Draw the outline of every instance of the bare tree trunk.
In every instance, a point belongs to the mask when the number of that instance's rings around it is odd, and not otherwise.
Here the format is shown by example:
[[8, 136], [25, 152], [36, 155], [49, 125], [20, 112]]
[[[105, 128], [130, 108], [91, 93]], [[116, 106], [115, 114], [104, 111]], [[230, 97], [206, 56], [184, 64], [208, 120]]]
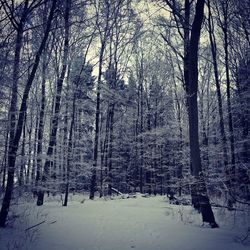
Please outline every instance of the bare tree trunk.
[[[36, 180], [34, 180], [38, 177], [36, 177], [37, 161], [37, 139], [38, 135], [39, 119], [39, 114], [38, 116], [39, 110], [37, 110], [36, 115], [36, 120], [34, 134], [33, 151], [32, 169], [31, 172], [31, 180], [32, 184], [36, 186]], [[34, 188], [33, 190], [33, 193], [34, 195], [38, 193], [37, 192]]]
[[229, 131], [229, 136], [231, 159], [231, 164], [230, 169], [227, 170], [230, 177], [231, 184], [232, 186], [229, 191], [233, 192], [232, 191], [234, 183], [235, 185], [235, 150], [233, 120], [232, 115], [231, 100], [230, 79], [229, 58], [229, 54], [228, 47], [229, 49], [228, 32], [228, 27], [230, 20], [230, 15], [231, 15], [228, 1], [218, 1], [219, 6], [220, 5], [222, 13], [222, 17], [221, 19], [220, 12], [220, 8], [218, 8], [218, 5], [216, 6], [218, 11], [219, 19], [220, 26], [223, 33], [224, 43], [224, 48], [225, 58], [224, 58], [226, 73], [226, 83], [227, 105], [228, 121]]
[[5, 142], [4, 157], [3, 156], [2, 169], [3, 173], [2, 178], [2, 183], [1, 188], [2, 186], [2, 191], [6, 190], [5, 189], [6, 176], [7, 168], [7, 153], [8, 149], [9, 133], [9, 127], [6, 134]]
[[134, 179], [135, 180], [134, 185], [134, 191], [135, 193], [137, 186], [138, 188], [139, 182], [139, 176], [140, 172], [139, 161], [139, 127], [140, 107], [140, 88], [138, 84], [137, 91], [137, 115], [135, 125], [135, 149], [136, 163], [136, 167]]
[[188, 98], [189, 104], [188, 108], [189, 112], [189, 136], [190, 144], [191, 166], [191, 173], [195, 178], [195, 182], [192, 186], [192, 196], [195, 206], [200, 208], [202, 214], [202, 218], [204, 222], [208, 222], [213, 228], [218, 226], [215, 220], [214, 216], [207, 193], [205, 182], [202, 172], [199, 143], [198, 111], [197, 99], [198, 83], [198, 51], [201, 28], [204, 12], [204, 8], [205, 0], [198, 0], [196, 6], [195, 14], [193, 24], [192, 23], [191, 35], [188, 54], [189, 61], [189, 65], [188, 70], [189, 75]]
[[[228, 162], [227, 140], [226, 136], [223, 117], [223, 112], [222, 101], [220, 85], [219, 78], [218, 70], [217, 57], [217, 48], [214, 33], [214, 29], [212, 16], [211, 11], [210, 0], [208, 0], [208, 9], [209, 13], [208, 17], [209, 35], [210, 42], [213, 61], [214, 75], [216, 87], [217, 98], [218, 102], [218, 106], [220, 122], [220, 132], [222, 141], [223, 155], [223, 156], [225, 171], [227, 177], [226, 184], [229, 190], [229, 193], [231, 193], [231, 180]], [[229, 196], [228, 205], [230, 207], [232, 206], [232, 202]]]
[[230, 172], [232, 184], [235, 180], [235, 148], [234, 143], [235, 145], [234, 139], [234, 135], [233, 120], [232, 116], [231, 99], [230, 81], [229, 66], [229, 57], [228, 46], [229, 48], [228, 39], [228, 24], [226, 20], [225, 23], [223, 30], [224, 34], [224, 43], [225, 57], [226, 77], [226, 84], [227, 88], [226, 92], [227, 94], [227, 105], [228, 117], [229, 133], [229, 137], [231, 153], [231, 165]]
[[110, 118], [109, 126], [110, 124], [109, 131], [109, 145], [108, 162], [108, 174], [109, 180], [108, 195], [111, 195], [112, 193], [112, 189], [111, 191], [113, 181], [112, 166], [113, 148], [113, 143], [114, 137], [113, 133], [114, 113], [115, 104], [113, 102], [110, 107], [110, 111], [109, 120]]
[[[33, 121], [31, 121], [30, 127], [29, 126], [27, 133], [28, 131], [28, 161], [27, 165], [26, 180], [26, 184], [29, 184], [30, 183], [30, 179], [31, 163], [32, 147], [32, 133], [33, 125]], [[33, 119], [33, 113], [31, 116], [31, 120]]]
[[75, 105], [76, 99], [76, 95], [74, 90], [73, 97], [73, 107], [71, 120], [69, 134], [68, 148], [67, 153], [67, 161], [66, 176], [66, 180], [65, 197], [63, 206], [67, 206], [68, 201], [69, 187], [70, 176], [71, 166], [73, 158], [72, 149], [72, 141], [74, 125], [75, 120], [76, 104]]
[[[100, 199], [103, 195], [103, 178], [107, 169], [107, 162], [105, 162], [105, 160], [107, 157], [108, 138], [109, 132], [109, 111], [108, 109], [107, 114], [105, 130], [105, 136], [103, 142], [101, 142], [101, 159], [100, 179]], [[102, 129], [99, 130], [102, 131]], [[102, 123], [101, 126], [102, 128]], [[105, 173], [104, 171], [105, 169]], [[108, 107], [109, 109], [109, 106]]]
[[143, 154], [144, 156], [143, 147], [143, 135], [142, 137], [143, 129], [143, 118], [144, 114], [143, 105], [143, 68], [143, 59], [141, 59], [139, 71], [139, 81], [140, 93], [139, 91], [140, 99], [140, 135], [141, 133], [140, 140], [140, 161], [139, 178], [139, 184], [140, 192], [143, 193], [143, 167], [144, 163]]
[[95, 124], [95, 130], [94, 145], [93, 160], [92, 173], [90, 186], [90, 190], [89, 199], [94, 199], [96, 188], [96, 172], [98, 156], [99, 135], [99, 131], [100, 111], [100, 94], [101, 82], [102, 72], [102, 68], [104, 53], [106, 42], [106, 40], [105, 39], [102, 43], [100, 51], [99, 62], [99, 68], [97, 84], [97, 88], [96, 105]]
[[[27, 115], [26, 112], [25, 112], [23, 128], [22, 142], [21, 149], [21, 157], [22, 157], [21, 161], [19, 177], [19, 188], [23, 186], [24, 182], [24, 172], [26, 163], [25, 160], [25, 152], [26, 136], [26, 119]], [[21, 195], [21, 188], [19, 191], [19, 195]]]
[[44, 55], [43, 59], [42, 72], [42, 76], [41, 95], [42, 95], [41, 100], [41, 104], [39, 118], [38, 130], [37, 141], [37, 159], [36, 178], [35, 182], [36, 190], [37, 190], [41, 177], [42, 161], [42, 153], [43, 149], [42, 145], [43, 143], [44, 123], [45, 114], [46, 96], [46, 85], [45, 87], [46, 81], [46, 56]]
[[[51, 157], [52, 157], [54, 152], [54, 148], [56, 145], [56, 140], [58, 125], [59, 117], [61, 102], [61, 95], [63, 83], [66, 71], [68, 65], [69, 43], [69, 17], [71, 5], [71, 0], [66, 0], [65, 9], [64, 19], [65, 29], [64, 48], [62, 62], [63, 64], [60, 76], [57, 81], [56, 88], [56, 94], [55, 101], [54, 114], [53, 114], [51, 126], [52, 126], [50, 135], [48, 148], [47, 153], [47, 158], [45, 162], [43, 175], [42, 178], [42, 183], [45, 184], [49, 176], [49, 172], [51, 164], [52, 164]], [[39, 206], [43, 205], [44, 199], [44, 190], [40, 189], [38, 193], [37, 201], [37, 205]]]

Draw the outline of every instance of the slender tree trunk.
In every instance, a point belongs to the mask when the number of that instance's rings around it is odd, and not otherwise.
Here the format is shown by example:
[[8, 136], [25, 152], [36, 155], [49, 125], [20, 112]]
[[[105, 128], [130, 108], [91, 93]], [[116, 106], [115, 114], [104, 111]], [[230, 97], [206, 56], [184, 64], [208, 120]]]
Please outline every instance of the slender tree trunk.
[[[21, 158], [22, 156], [20, 168], [19, 181], [19, 187], [22, 187], [24, 183], [24, 174], [26, 162], [25, 159], [25, 152], [26, 136], [26, 120], [27, 114], [25, 113], [23, 128], [23, 132], [21, 150]], [[21, 188], [19, 191], [19, 195], [21, 195]]]
[[[228, 163], [228, 158], [227, 141], [224, 124], [223, 113], [222, 101], [220, 85], [219, 78], [218, 70], [217, 55], [217, 48], [214, 33], [214, 28], [211, 10], [210, 0], [208, 0], [208, 9], [209, 13], [208, 17], [209, 35], [210, 42], [212, 55], [214, 72], [214, 76], [215, 80], [217, 97], [218, 103], [218, 107], [220, 123], [220, 132], [222, 141], [223, 155], [223, 156], [225, 171], [227, 177], [226, 184], [229, 190], [229, 193], [231, 193], [231, 180], [229, 168]], [[232, 205], [232, 201], [229, 196], [228, 202], [228, 206], [231, 207]]]
[[143, 109], [143, 61], [141, 61], [141, 66], [139, 70], [139, 74], [140, 90], [140, 135], [141, 133], [140, 140], [140, 164], [139, 177], [139, 181], [140, 193], [143, 193], [143, 169], [144, 161], [143, 156], [144, 158], [143, 145], [143, 135], [142, 137], [143, 129], [144, 129], [143, 126], [144, 110]]
[[94, 143], [93, 160], [92, 173], [90, 186], [90, 190], [89, 199], [93, 200], [95, 195], [96, 188], [96, 184], [97, 172], [96, 172], [98, 156], [99, 134], [99, 130], [100, 112], [100, 95], [101, 83], [103, 60], [106, 42], [105, 39], [102, 43], [100, 51], [99, 61], [99, 65], [97, 85], [96, 107], [95, 122], [95, 132]]
[[97, 170], [98, 153], [99, 143], [99, 135], [100, 112], [100, 93], [101, 89], [102, 71], [105, 49], [108, 37], [109, 37], [110, 30], [111, 28], [109, 27], [110, 15], [109, 3], [105, 2], [107, 9], [105, 10], [106, 14], [105, 27], [103, 31], [103, 36], [100, 31], [100, 33], [101, 45], [99, 57], [98, 77], [97, 82], [97, 88], [96, 103], [95, 124], [94, 146], [93, 153], [93, 163], [91, 172], [92, 172], [90, 184], [90, 190], [89, 199], [93, 200], [95, 195], [96, 188]]
[[137, 115], [135, 125], [135, 151], [136, 163], [135, 169], [136, 167], [134, 174], [134, 191], [135, 193], [137, 186], [138, 188], [139, 182], [140, 169], [139, 164], [140, 164], [139, 159], [140, 156], [139, 151], [139, 126], [140, 108], [140, 85], [138, 85], [137, 90]]
[[[33, 157], [32, 166], [31, 177], [31, 181], [34, 186], [36, 186], [36, 180], [37, 176], [36, 178], [37, 162], [37, 139], [38, 135], [39, 119], [39, 114], [38, 116], [39, 110], [37, 110], [36, 115], [36, 119], [34, 135], [33, 150]], [[37, 190], [33, 189], [33, 194], [35, 195], [37, 194]]]
[[113, 143], [114, 137], [113, 133], [114, 119], [114, 112], [115, 104], [113, 103], [110, 108], [110, 113], [109, 118], [110, 116], [109, 129], [109, 146], [108, 163], [108, 174], [109, 180], [108, 195], [110, 195], [112, 194], [112, 190], [111, 190], [113, 183], [112, 165], [113, 149]]
[[224, 34], [224, 43], [225, 57], [226, 77], [226, 81], [227, 91], [226, 89], [227, 97], [227, 105], [228, 117], [229, 133], [229, 137], [231, 153], [231, 165], [230, 172], [232, 184], [234, 183], [235, 179], [235, 148], [234, 143], [235, 145], [234, 138], [233, 118], [232, 116], [231, 97], [230, 82], [229, 63], [229, 57], [228, 46], [229, 48], [228, 39], [228, 26], [227, 21], [225, 21], [225, 25], [223, 30]]
[[6, 134], [5, 143], [4, 155], [2, 165], [3, 172], [2, 181], [2, 191], [6, 190], [5, 189], [6, 176], [7, 168], [7, 153], [8, 149], [9, 133], [9, 127]]
[[[62, 149], [63, 147], [63, 153], [68, 147], [68, 120], [69, 98], [68, 99], [69, 92], [70, 70], [70, 66], [68, 69], [67, 83], [66, 90], [66, 97], [65, 95], [66, 104], [64, 118], [63, 138], [63, 144]], [[67, 154], [63, 154], [62, 159], [63, 157], [62, 176], [63, 183], [66, 183], [66, 179], [67, 163]]]
[[[68, 146], [68, 100], [67, 100], [65, 112], [64, 119], [64, 125], [63, 142], [63, 152], [65, 151]], [[63, 183], [66, 183], [66, 179], [67, 165], [67, 154], [64, 153], [63, 156], [63, 161], [62, 165], [63, 163], [62, 172], [62, 177]], [[68, 94], [68, 91], [67, 92]]]
[[[28, 157], [27, 169], [26, 176], [26, 184], [29, 184], [30, 183], [30, 179], [31, 163], [32, 147], [32, 133], [33, 125], [33, 121], [32, 121], [29, 129], [28, 130]], [[33, 118], [33, 114], [31, 118], [32, 120]]]
[[[68, 65], [69, 43], [69, 17], [71, 5], [71, 0], [66, 0], [64, 17], [65, 31], [64, 46], [63, 57], [62, 62], [63, 64], [60, 76], [57, 81], [56, 88], [56, 94], [55, 101], [54, 114], [53, 114], [51, 126], [52, 126], [50, 135], [48, 148], [47, 153], [47, 158], [44, 165], [44, 170], [42, 178], [42, 183], [45, 184], [49, 176], [50, 168], [52, 163], [51, 158], [52, 157], [54, 152], [54, 148], [56, 145], [56, 140], [58, 125], [59, 117], [61, 102], [61, 95], [63, 83], [66, 71]], [[37, 205], [39, 206], [43, 205], [44, 199], [44, 190], [40, 189], [38, 193], [37, 201]]]
[[67, 153], [67, 161], [66, 176], [66, 180], [65, 197], [63, 206], [67, 206], [68, 201], [69, 187], [70, 176], [71, 166], [73, 158], [72, 147], [72, 141], [74, 125], [75, 118], [76, 106], [75, 101], [76, 103], [76, 95], [74, 92], [73, 101], [73, 107], [71, 120], [69, 134], [68, 148]]
[[[105, 130], [105, 135], [103, 143], [101, 143], [101, 161], [100, 178], [100, 199], [103, 195], [103, 178], [107, 169], [107, 149], [108, 145], [109, 129], [109, 110], [108, 108], [107, 114]], [[109, 104], [108, 107], [109, 109]], [[101, 129], [100, 130], [101, 132]]]
[[35, 183], [36, 187], [36, 191], [37, 190], [39, 183], [41, 179], [42, 159], [42, 155], [43, 147], [42, 148], [43, 143], [44, 125], [45, 112], [46, 98], [46, 56], [44, 55], [43, 59], [42, 72], [42, 76], [41, 95], [42, 95], [41, 102], [39, 118], [38, 130], [37, 141], [37, 159], [36, 178]]

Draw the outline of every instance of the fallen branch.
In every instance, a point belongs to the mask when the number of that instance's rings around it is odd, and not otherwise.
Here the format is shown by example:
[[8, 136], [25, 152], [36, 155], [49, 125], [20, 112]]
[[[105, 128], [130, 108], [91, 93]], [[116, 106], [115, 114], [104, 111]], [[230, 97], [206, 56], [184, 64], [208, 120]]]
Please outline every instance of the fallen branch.
[[29, 230], [42, 224], [46, 222], [44, 221], [41, 222], [30, 227], [26, 229], [25, 228], [25, 232]]

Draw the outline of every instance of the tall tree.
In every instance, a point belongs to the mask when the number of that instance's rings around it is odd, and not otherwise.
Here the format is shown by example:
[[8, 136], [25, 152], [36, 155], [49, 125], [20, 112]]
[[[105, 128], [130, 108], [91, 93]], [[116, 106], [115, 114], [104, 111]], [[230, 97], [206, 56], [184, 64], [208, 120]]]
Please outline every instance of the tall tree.
[[226, 74], [226, 83], [227, 105], [228, 121], [229, 133], [229, 138], [231, 154], [231, 167], [229, 171], [230, 177], [232, 184], [235, 184], [235, 165], [236, 161], [235, 156], [235, 142], [234, 135], [233, 118], [232, 114], [231, 93], [231, 84], [229, 62], [229, 27], [231, 20], [231, 5], [230, 1], [226, 1], [222, 0], [218, 2], [219, 7], [221, 10], [221, 16], [219, 11], [218, 15], [219, 13], [219, 21], [221, 28], [223, 32], [224, 44], [224, 52], [225, 56], [224, 58]]
[[198, 50], [200, 37], [201, 27], [203, 19], [204, 11], [205, 0], [198, 0], [196, 4], [194, 20], [192, 26], [191, 30], [191, 34], [188, 52], [188, 70], [189, 78], [188, 93], [188, 103], [189, 125], [190, 156], [191, 158], [191, 173], [195, 178], [195, 182], [192, 186], [193, 198], [195, 203], [194, 205], [200, 208], [202, 215], [203, 221], [209, 223], [211, 227], [218, 227], [217, 223], [216, 223], [207, 192], [204, 177], [202, 172], [202, 168], [200, 155], [199, 140], [198, 113], [197, 97], [198, 83]]
[[[196, 3], [193, 21], [190, 25], [191, 13], [191, 6], [193, 2], [189, 0], [185, 0], [184, 4], [184, 8], [176, 1], [165, 0], [166, 3], [172, 11], [177, 27], [178, 34], [179, 34], [183, 41], [184, 47], [184, 55], [180, 55], [176, 49], [175, 49], [173, 44], [170, 44], [174, 51], [181, 56], [183, 63], [183, 69], [184, 73], [183, 82], [187, 97], [187, 103], [189, 131], [190, 161], [190, 168], [192, 176], [194, 176], [194, 182], [191, 186], [191, 190], [192, 202], [195, 208], [201, 211], [202, 215], [203, 221], [210, 223], [211, 227], [217, 227], [210, 203], [207, 193], [205, 182], [202, 170], [199, 141], [199, 132], [198, 109], [197, 97], [198, 87], [198, 52], [200, 37], [202, 23], [203, 21], [205, 0], [198, 0]], [[162, 35], [165, 41], [169, 44], [169, 40], [164, 36]], [[181, 12], [184, 9], [184, 16]]]
[[[64, 26], [65, 31], [64, 38], [64, 43], [62, 63], [62, 67], [61, 72], [56, 84], [56, 92], [54, 109], [51, 126], [51, 130], [50, 134], [49, 143], [47, 151], [47, 158], [45, 162], [43, 174], [42, 179], [42, 183], [45, 184], [49, 176], [49, 171], [52, 163], [51, 158], [53, 155], [55, 149], [57, 132], [58, 128], [59, 117], [61, 102], [61, 95], [63, 83], [66, 72], [68, 66], [69, 44], [69, 38], [70, 18], [71, 0], [65, 0]], [[44, 189], [40, 189], [38, 193], [37, 201], [37, 205], [39, 206], [43, 205], [44, 199]]]
[[[104, 27], [103, 31], [100, 24], [96, 24], [99, 26], [99, 30], [101, 45], [99, 55], [98, 76], [97, 83], [96, 104], [95, 125], [94, 145], [93, 154], [93, 162], [91, 178], [89, 198], [93, 200], [95, 195], [96, 188], [97, 170], [98, 153], [99, 141], [99, 134], [100, 110], [101, 80], [102, 82], [103, 66], [104, 54], [108, 37], [109, 36], [110, 28], [109, 24], [110, 16], [110, 5], [109, 1], [106, 1], [104, 6], [105, 12]], [[96, 14], [99, 15], [99, 13]]]
[[227, 140], [224, 123], [223, 112], [223, 107], [221, 90], [219, 76], [218, 64], [217, 53], [217, 48], [215, 36], [214, 32], [215, 32], [214, 24], [213, 20], [211, 7], [210, 0], [208, 0], [207, 5], [208, 3], [208, 18], [209, 36], [211, 48], [212, 58], [213, 61], [214, 75], [218, 104], [219, 117], [220, 123], [220, 130], [222, 145], [223, 152], [223, 156], [225, 171], [227, 178], [226, 184], [229, 191], [228, 204], [230, 208], [232, 205], [232, 200], [230, 197], [230, 193], [232, 192], [231, 187], [231, 176], [229, 168], [228, 152], [227, 147]]

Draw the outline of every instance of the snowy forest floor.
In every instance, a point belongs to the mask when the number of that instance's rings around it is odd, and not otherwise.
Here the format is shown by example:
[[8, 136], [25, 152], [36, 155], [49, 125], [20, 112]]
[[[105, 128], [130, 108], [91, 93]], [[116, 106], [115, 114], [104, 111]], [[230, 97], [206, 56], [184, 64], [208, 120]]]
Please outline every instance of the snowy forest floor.
[[[165, 198], [160, 196], [144, 198], [139, 195], [137, 198], [106, 200], [104, 199], [97, 199], [92, 201], [81, 195], [71, 195], [68, 207], [62, 207], [60, 197], [49, 197], [43, 207], [35, 207], [34, 201], [26, 202], [18, 201], [15, 209], [15, 213], [12, 212], [12, 219], [6, 229], [0, 229], [0, 250], [6, 250], [22, 249], [33, 250], [126, 250], [130, 249], [143, 250], [224, 250], [246, 250], [250, 246], [239, 243], [239, 239], [245, 235], [249, 217], [240, 212], [230, 211], [220, 208], [214, 208], [215, 215], [217, 220], [220, 225], [220, 229], [211, 229], [202, 225], [201, 216], [189, 206], [183, 206], [171, 205]], [[42, 224], [30, 228], [38, 223]]]

